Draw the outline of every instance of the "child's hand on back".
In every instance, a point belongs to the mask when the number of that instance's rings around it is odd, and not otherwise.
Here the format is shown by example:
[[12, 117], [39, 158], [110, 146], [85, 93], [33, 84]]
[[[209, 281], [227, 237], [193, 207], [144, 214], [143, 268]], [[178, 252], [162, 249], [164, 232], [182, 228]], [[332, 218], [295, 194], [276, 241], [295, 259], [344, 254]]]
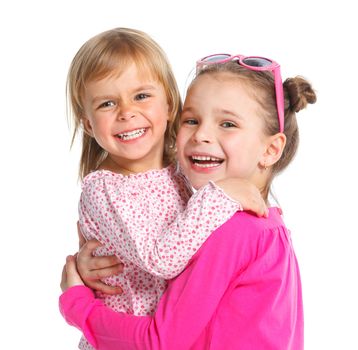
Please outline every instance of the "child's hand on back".
[[228, 178], [216, 181], [215, 180], [215, 184], [221, 188], [228, 196], [237, 201], [241, 204], [244, 210], [251, 211], [255, 213], [259, 217], [268, 217], [268, 209], [266, 204], [258, 188], [247, 180], [238, 178]]
[[77, 225], [78, 229], [78, 233], [80, 240], [80, 249], [77, 255], [77, 270], [85, 284], [92, 289], [106, 294], [113, 295], [122, 293], [122, 288], [108, 285], [101, 281], [101, 279], [117, 274], [123, 271], [123, 266], [116, 256], [93, 256], [93, 251], [101, 245], [101, 243], [94, 239], [86, 242], [81, 240], [82, 234], [80, 231], [79, 225]]

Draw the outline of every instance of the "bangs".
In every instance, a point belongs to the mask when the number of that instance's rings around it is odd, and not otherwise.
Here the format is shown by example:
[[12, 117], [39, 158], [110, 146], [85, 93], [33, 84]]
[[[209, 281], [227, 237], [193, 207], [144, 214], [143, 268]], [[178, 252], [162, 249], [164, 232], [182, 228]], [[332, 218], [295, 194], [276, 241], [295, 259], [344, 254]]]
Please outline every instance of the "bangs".
[[107, 50], [103, 51], [97, 55], [96, 54], [93, 63], [88, 65], [88, 70], [85, 74], [87, 78], [86, 81], [100, 80], [112, 76], [119, 76], [133, 64], [136, 66], [139, 76], [145, 79], [153, 79], [156, 81], [162, 81], [162, 76], [159, 65], [154, 63], [159, 61], [152, 57], [148, 57], [151, 53], [139, 51], [135, 48], [128, 46], [122, 46], [120, 50], [114, 46], [107, 47]]

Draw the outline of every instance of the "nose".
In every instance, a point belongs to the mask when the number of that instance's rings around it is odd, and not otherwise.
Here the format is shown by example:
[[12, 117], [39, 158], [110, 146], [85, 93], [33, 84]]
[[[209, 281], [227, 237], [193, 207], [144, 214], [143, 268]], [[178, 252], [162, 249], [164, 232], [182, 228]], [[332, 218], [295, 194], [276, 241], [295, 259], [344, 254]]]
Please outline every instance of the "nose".
[[128, 103], [126, 104], [122, 104], [118, 113], [118, 119], [122, 121], [126, 121], [131, 119], [135, 117], [136, 115], [136, 113], [132, 105]]
[[192, 137], [193, 142], [198, 143], [211, 143], [213, 138], [212, 133], [209, 126], [201, 124], [200, 126], [199, 124]]

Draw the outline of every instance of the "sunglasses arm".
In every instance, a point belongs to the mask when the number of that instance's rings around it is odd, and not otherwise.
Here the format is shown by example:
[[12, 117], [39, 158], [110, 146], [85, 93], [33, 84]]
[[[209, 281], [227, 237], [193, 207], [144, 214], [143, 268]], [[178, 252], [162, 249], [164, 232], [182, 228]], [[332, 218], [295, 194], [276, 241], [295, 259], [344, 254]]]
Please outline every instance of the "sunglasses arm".
[[280, 65], [274, 69], [275, 93], [276, 93], [276, 99], [278, 115], [280, 133], [284, 131], [284, 100], [283, 87], [280, 69]]

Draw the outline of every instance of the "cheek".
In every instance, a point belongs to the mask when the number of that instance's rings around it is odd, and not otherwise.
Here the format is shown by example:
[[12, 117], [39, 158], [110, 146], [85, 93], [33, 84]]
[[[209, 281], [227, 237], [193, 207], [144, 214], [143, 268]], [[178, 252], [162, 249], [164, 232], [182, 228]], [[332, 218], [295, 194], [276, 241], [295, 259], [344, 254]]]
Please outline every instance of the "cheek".
[[180, 143], [181, 143], [182, 137], [182, 129], [180, 126], [179, 129], [177, 133], [177, 139], [176, 137], [177, 144]]
[[98, 132], [100, 133], [106, 131], [108, 129], [107, 125], [108, 123], [101, 121], [103, 122], [99, 122], [95, 121], [91, 123], [92, 127], [92, 129], [93, 131], [98, 133]]
[[185, 143], [186, 145], [186, 140], [187, 138], [185, 134], [186, 134], [182, 127], [180, 128], [177, 135], [176, 141], [176, 145], [178, 153], [184, 151]]
[[150, 110], [152, 111], [147, 111], [147, 114], [148, 118], [152, 124], [157, 126], [158, 127], [167, 129], [166, 128], [170, 117], [167, 110], [162, 108], [158, 108], [154, 109]]
[[186, 144], [185, 133], [184, 133], [179, 130], [176, 140], [177, 156], [177, 158], [180, 164], [183, 164], [184, 162], [184, 149]]

